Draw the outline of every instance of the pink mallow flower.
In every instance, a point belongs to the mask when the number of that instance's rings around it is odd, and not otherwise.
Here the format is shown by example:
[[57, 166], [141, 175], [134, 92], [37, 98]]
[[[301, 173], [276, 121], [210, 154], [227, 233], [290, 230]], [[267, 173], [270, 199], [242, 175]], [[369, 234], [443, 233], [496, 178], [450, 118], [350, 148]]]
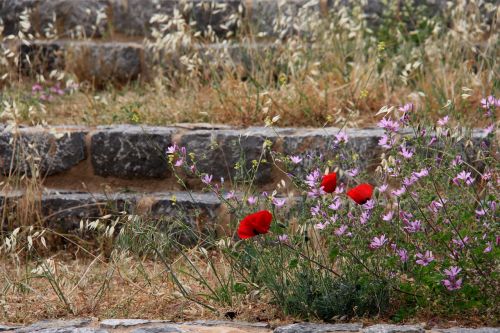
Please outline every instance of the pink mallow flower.
[[348, 137], [346, 133], [347, 132], [342, 131], [335, 135], [335, 143], [338, 144], [342, 142], [347, 143], [348, 141]]
[[462, 279], [457, 279], [458, 274], [460, 273], [462, 269], [456, 266], [453, 266], [448, 269], [444, 269], [444, 273], [447, 277], [448, 278], [441, 281], [444, 286], [450, 291], [456, 290], [461, 288], [462, 283]]
[[255, 196], [250, 196], [249, 198], [248, 196], [247, 203], [250, 205], [254, 205], [257, 201], [257, 197]]
[[393, 218], [394, 213], [393, 211], [389, 211], [389, 212], [383, 215], [382, 216], [382, 220], [388, 222], [392, 220]]
[[338, 236], [342, 236], [348, 228], [347, 225], [342, 225], [333, 232]]
[[442, 280], [443, 285], [450, 291], [452, 291], [460, 289], [462, 285], [462, 279], [455, 280], [451, 280], [446, 279]]
[[449, 119], [449, 116], [446, 116], [442, 118], [437, 121], [437, 124], [440, 126], [444, 126], [448, 123]]
[[430, 263], [435, 260], [435, 259], [432, 252], [427, 250], [425, 253], [426, 254], [418, 253], [416, 255], [416, 259], [417, 257], [416, 263], [423, 266], [427, 266]]
[[411, 159], [414, 153], [415, 152], [411, 149], [406, 149], [408, 148], [404, 145], [401, 145], [401, 150], [399, 154], [400, 154], [406, 159]]
[[298, 164], [303, 160], [300, 156], [290, 156], [290, 160], [293, 162], [291, 163]]
[[469, 186], [473, 184], [474, 180], [472, 177], [470, 172], [462, 171], [454, 178], [453, 177], [453, 182], [457, 185], [459, 185], [459, 180], [462, 180], [465, 184]]
[[386, 119], [385, 117], [378, 123], [378, 127], [382, 128], [390, 132], [397, 132], [399, 129], [400, 124], [396, 121], [394, 121], [390, 118]]
[[211, 175], [205, 174], [202, 178], [202, 182], [207, 185], [208, 185], [212, 182], [213, 176]]
[[399, 249], [398, 248], [397, 253], [400, 258], [401, 262], [405, 263], [406, 262], [407, 262], [409, 258], [408, 253], [406, 249]]
[[277, 208], [280, 208], [284, 206], [286, 202], [286, 199], [285, 198], [279, 199], [281, 198], [274, 198], [273, 197], [272, 202]]
[[289, 241], [289, 236], [285, 234], [280, 235], [278, 237], [278, 241], [281, 243], [288, 243]]
[[371, 242], [369, 247], [372, 249], [378, 249], [385, 245], [386, 244], [388, 240], [385, 235], [384, 233], [383, 235], [382, 235], [378, 237], [374, 237]]

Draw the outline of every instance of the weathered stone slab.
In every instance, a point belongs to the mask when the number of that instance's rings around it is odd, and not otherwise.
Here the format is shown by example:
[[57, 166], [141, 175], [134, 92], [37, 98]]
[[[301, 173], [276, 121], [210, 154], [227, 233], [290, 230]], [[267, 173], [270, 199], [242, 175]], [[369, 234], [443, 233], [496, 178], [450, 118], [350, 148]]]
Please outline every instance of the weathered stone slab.
[[268, 328], [270, 327], [269, 323], [263, 322], [258, 322], [252, 323], [254, 322], [239, 321], [217, 320], [195, 320], [197, 321], [186, 322], [182, 325], [189, 325], [206, 326], [210, 327], [215, 326], [222, 326], [237, 327], [260, 328]]
[[62, 328], [49, 328], [36, 331], [38, 333], [108, 333], [108, 331], [101, 329], [89, 327], [66, 327]]
[[374, 325], [363, 329], [363, 333], [424, 333], [425, 331], [423, 327], [416, 325], [402, 325], [382, 324], [377, 324], [379, 325]]
[[[86, 318], [81, 319], [63, 320], [43, 320], [32, 324], [32, 325], [18, 329], [14, 333], [19, 333], [38, 332], [43, 331], [43, 333], [50, 333], [54, 332], [60, 333], [73, 332], [74, 329], [84, 327], [90, 324], [91, 320]], [[85, 333], [84, 331], [79, 333]]]
[[7, 174], [17, 171], [31, 175], [33, 173], [32, 166], [37, 164], [40, 175], [51, 175], [68, 170], [86, 158], [85, 143], [86, 130], [64, 131], [49, 131], [39, 128], [21, 128], [16, 134], [6, 130], [0, 132], [0, 170], [3, 174]]
[[483, 327], [475, 328], [455, 327], [451, 327], [453, 328], [443, 329], [433, 329], [440, 332], [445, 333], [500, 333], [500, 327]]
[[80, 225], [80, 221], [88, 219], [93, 220], [110, 213], [117, 213], [123, 211], [131, 211], [135, 205], [135, 200], [134, 196], [123, 194], [118, 194], [105, 196], [101, 194], [66, 192], [63, 191], [59, 192], [50, 192], [42, 195], [41, 203], [43, 216], [47, 219], [48, 224], [54, 229], [68, 231], [78, 229]]
[[131, 331], [130, 333], [181, 333], [185, 332], [177, 325], [171, 324], [167, 324], [165, 325], [161, 325], [152, 327], [148, 327], [138, 328]]
[[150, 320], [136, 319], [108, 319], [101, 321], [100, 326], [100, 327], [104, 328], [108, 328], [115, 329], [121, 327], [125, 328], [139, 325], [148, 324], [153, 322], [155, 322]]
[[272, 332], [277, 333], [316, 333], [339, 332], [358, 332], [362, 328], [362, 324], [358, 323], [350, 324], [326, 324], [304, 323], [299, 323], [278, 327]]
[[146, 36], [150, 34], [151, 25], [150, 21], [155, 14], [173, 16], [174, 10], [179, 4], [179, 0], [159, 0], [155, 1], [133, 0], [110, 0], [111, 14], [110, 18], [112, 22], [114, 31], [118, 33], [133, 36]]
[[[303, 160], [300, 167], [297, 167], [297, 172], [301, 172], [312, 167], [317, 164], [316, 159], [326, 160], [337, 155], [340, 157], [339, 162], [345, 161], [356, 160], [356, 166], [362, 169], [375, 165], [381, 152], [378, 142], [379, 138], [383, 135], [383, 131], [378, 129], [350, 129], [342, 130], [338, 128], [330, 127], [331, 128], [313, 129], [305, 129], [301, 128], [297, 129], [295, 133], [283, 136], [283, 153], [287, 155], [296, 155], [301, 156]], [[341, 147], [336, 140], [336, 136], [341, 132], [345, 132], [348, 137], [348, 142]], [[354, 166], [349, 165], [342, 165], [342, 162], [340, 166], [344, 169], [348, 169]]]
[[68, 70], [74, 73], [82, 80], [87, 80], [97, 85], [102, 85], [110, 82], [119, 83], [127, 83], [132, 80], [138, 79], [141, 75], [144, 76], [146, 71], [143, 63], [144, 53], [143, 47], [136, 43], [109, 42], [105, 43], [73, 43], [68, 47], [65, 55], [66, 59], [66, 66]]
[[[276, 140], [276, 136], [271, 130], [262, 128], [250, 128], [242, 131], [232, 130], [200, 131], [189, 132], [183, 135], [181, 141], [181, 146], [185, 146], [188, 152], [192, 152], [196, 155], [197, 167], [200, 172], [210, 174], [218, 181], [222, 176], [226, 179], [230, 178], [241, 177], [246, 173], [251, 172], [252, 167], [256, 162], [261, 161], [255, 176], [255, 182], [261, 184], [271, 181], [271, 171], [272, 167], [270, 162], [269, 155], [262, 150], [265, 139]], [[238, 169], [234, 168], [238, 164]], [[265, 164], [262, 160], [266, 160]]]
[[124, 126], [101, 127], [92, 135], [91, 142], [91, 159], [95, 174], [101, 176], [111, 176], [121, 178], [166, 178], [169, 174], [169, 168], [166, 155], [167, 148], [171, 145], [172, 129], [168, 128], [132, 126], [122, 125]]
[[[18, 329], [21, 327], [17, 326], [13, 326], [5, 325], [0, 324], [0, 332], [11, 331], [16, 330], [14, 329]], [[2, 203], [1, 202], [0, 200], [0, 207]], [[1, 209], [0, 212], [1, 214]]]
[[235, 34], [236, 30], [240, 23], [240, 18], [243, 13], [242, 0], [217, 0], [213, 1], [201, 0], [191, 0], [181, 4], [181, 11], [193, 28], [199, 31], [206, 31], [210, 28], [212, 30], [218, 35], [223, 37], [228, 36], [228, 33]]
[[37, 22], [39, 25], [37, 30], [44, 35], [44, 31], [52, 28], [52, 34], [56, 35], [60, 38], [76, 37], [85, 38], [101, 37], [106, 32], [108, 24], [107, 15], [107, 9], [108, 5], [107, 0], [87, 0], [83, 1], [65, 0], [39, 1]]
[[299, 33], [305, 33], [308, 29], [307, 25], [312, 22], [312, 18], [320, 16], [322, 7], [323, 0], [295, 0], [283, 1], [261, 0], [252, 0], [245, 3], [246, 19], [256, 32], [264, 34], [267, 36], [273, 36], [283, 38]]
[[[206, 193], [171, 192], [153, 193], [146, 195], [142, 194], [124, 193], [106, 194], [63, 191], [48, 191], [42, 194], [40, 203], [43, 217], [51, 228], [67, 232], [78, 229], [82, 220], [95, 220], [107, 214], [117, 214], [124, 211], [132, 214], [136, 211], [138, 204], [143, 198], [147, 198], [150, 205], [149, 209], [142, 208], [141, 213], [153, 219], [161, 219], [167, 222], [179, 222], [184, 226], [200, 228], [207, 231], [213, 231], [213, 226], [218, 217], [218, 210], [221, 204], [215, 194]], [[11, 195], [0, 195], [0, 209], [3, 209], [3, 200], [9, 201], [7, 207], [13, 207], [22, 196], [19, 192]], [[170, 230], [171, 224], [164, 228]]]

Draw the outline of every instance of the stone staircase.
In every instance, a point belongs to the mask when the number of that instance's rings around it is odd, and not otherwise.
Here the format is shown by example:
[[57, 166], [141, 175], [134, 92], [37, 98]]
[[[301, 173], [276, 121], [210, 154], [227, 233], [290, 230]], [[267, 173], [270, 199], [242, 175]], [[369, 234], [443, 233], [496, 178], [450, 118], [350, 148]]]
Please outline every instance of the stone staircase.
[[[249, 62], [256, 49], [272, 58], [274, 49], [269, 47], [268, 42], [286, 43], [287, 37], [294, 35], [307, 35], [308, 25], [327, 15], [332, 10], [352, 6], [353, 2], [328, 0], [127, 0], [2, 0], [0, 4], [0, 18], [3, 22], [3, 36], [18, 35], [20, 31], [25, 31], [23, 39], [29, 40], [29, 44], [18, 43], [14, 46], [10, 43], [5, 47], [16, 48], [20, 55], [22, 71], [27, 74], [51, 71], [57, 69], [75, 73], [79, 79], [96, 83], [107, 82], [125, 83], [138, 79], [148, 79], [151, 75], [151, 68], [156, 65], [155, 52], [151, 50], [151, 42], [159, 37], [153, 33], [152, 27], [157, 27], [162, 34], [175, 29], [164, 27], [182, 19], [192, 34], [197, 31], [208, 37], [202, 42], [194, 42], [189, 48], [189, 52], [194, 46], [205, 61], [211, 60], [208, 54], [215, 49], [226, 49], [235, 63], [250, 67]], [[362, 6], [366, 14], [376, 23], [384, 9], [383, 0], [369, 0]], [[177, 68], [179, 58], [188, 51], [181, 48], [168, 47], [164, 52], [172, 55], [163, 60], [168, 62], [162, 66]], [[446, 1], [414, 0], [406, 4], [427, 6], [430, 13], [436, 13], [445, 6]]]
[[[133, 126], [129, 125], [103, 126], [93, 128], [72, 126], [47, 128], [27, 127], [14, 131], [6, 127], [0, 131], [0, 183], [15, 171], [19, 175], [29, 175], [33, 173], [30, 160], [36, 161], [42, 181], [41, 192], [33, 194], [21, 190], [4, 192], [0, 198], [0, 206], [4, 209], [14, 206], [31, 195], [39, 203], [45, 223], [66, 231], [78, 228], [81, 220], [94, 219], [107, 214], [123, 212], [145, 214], [155, 217], [172, 217], [182, 214], [185, 222], [193, 226], [200, 222], [214, 224], [227, 217], [219, 199], [214, 194], [200, 191], [203, 186], [200, 180], [181, 173], [186, 185], [181, 187], [169, 167], [166, 151], [168, 147], [176, 143], [187, 148], [187, 152], [195, 154], [199, 172], [213, 175], [214, 183], [223, 184], [220, 179], [224, 178], [224, 188], [229, 191], [238, 171], [233, 167], [237, 163], [250, 169], [254, 160], [260, 160], [265, 140], [272, 143], [272, 151], [288, 155], [300, 155], [306, 164], [309, 156], [329, 156], [332, 151], [334, 135], [340, 132], [338, 128], [309, 129], [303, 128], [272, 128], [254, 127], [242, 129], [206, 124], [180, 124], [168, 127]], [[360, 156], [359, 167], [370, 170], [377, 165], [381, 152], [377, 142], [383, 133], [381, 129], [346, 129], [349, 139], [346, 149]], [[259, 189], [271, 191], [283, 180], [287, 179], [286, 175], [271, 163], [272, 158], [267, 151], [263, 156], [269, 163], [260, 164], [254, 181]], [[469, 133], [476, 148], [485, 139], [486, 133], [480, 129]], [[302, 172], [299, 166], [296, 171]]]

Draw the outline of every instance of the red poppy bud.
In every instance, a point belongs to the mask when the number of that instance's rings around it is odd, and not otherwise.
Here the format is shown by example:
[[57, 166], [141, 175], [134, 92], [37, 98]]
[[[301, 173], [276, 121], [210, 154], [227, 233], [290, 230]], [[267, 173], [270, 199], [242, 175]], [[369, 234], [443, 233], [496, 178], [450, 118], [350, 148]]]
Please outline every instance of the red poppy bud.
[[361, 205], [365, 203], [369, 200], [370, 200], [373, 193], [373, 186], [369, 184], [364, 183], [357, 186], [347, 192], [347, 194], [352, 200]]
[[336, 188], [337, 176], [335, 172], [332, 172], [332, 173], [325, 175], [322, 180], [321, 185], [326, 193], [332, 193], [334, 192]]
[[243, 239], [247, 239], [258, 235], [268, 233], [272, 219], [272, 215], [268, 210], [263, 210], [258, 212], [248, 215], [240, 221], [239, 227], [237, 232], [239, 237]]

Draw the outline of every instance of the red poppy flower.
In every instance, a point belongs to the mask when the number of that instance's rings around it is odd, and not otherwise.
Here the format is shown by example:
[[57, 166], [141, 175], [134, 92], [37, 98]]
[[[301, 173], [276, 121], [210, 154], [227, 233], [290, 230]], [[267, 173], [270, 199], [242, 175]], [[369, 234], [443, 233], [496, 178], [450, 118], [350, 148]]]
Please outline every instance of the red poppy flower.
[[248, 215], [240, 221], [240, 224], [237, 232], [239, 237], [243, 239], [247, 239], [258, 235], [268, 233], [272, 219], [272, 215], [268, 210], [263, 210], [258, 212]]
[[373, 193], [373, 186], [369, 184], [364, 183], [357, 186], [351, 189], [347, 192], [347, 195], [358, 204], [362, 205], [363, 204], [367, 202], [371, 197]]
[[332, 172], [332, 173], [325, 175], [324, 175], [322, 180], [321, 185], [326, 193], [332, 193], [334, 192], [336, 188], [337, 176], [335, 172]]

